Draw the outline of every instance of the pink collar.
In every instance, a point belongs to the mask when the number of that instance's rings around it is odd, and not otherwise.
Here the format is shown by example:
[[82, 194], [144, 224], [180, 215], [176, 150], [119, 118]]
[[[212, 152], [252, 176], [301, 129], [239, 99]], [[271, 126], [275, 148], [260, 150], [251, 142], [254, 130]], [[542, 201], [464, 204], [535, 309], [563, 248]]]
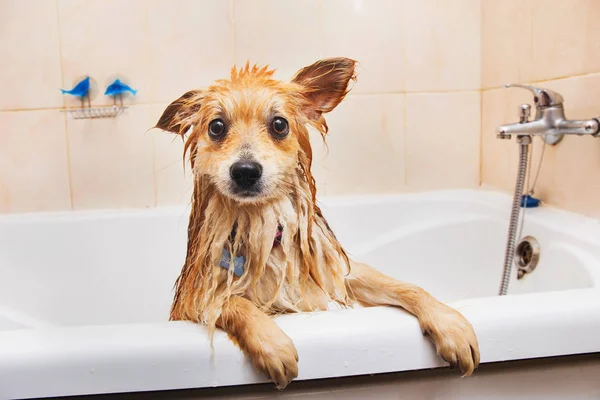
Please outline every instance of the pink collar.
[[273, 247], [275, 247], [281, 244], [282, 239], [283, 227], [281, 224], [278, 224], [277, 230], [275, 236], [273, 244]]

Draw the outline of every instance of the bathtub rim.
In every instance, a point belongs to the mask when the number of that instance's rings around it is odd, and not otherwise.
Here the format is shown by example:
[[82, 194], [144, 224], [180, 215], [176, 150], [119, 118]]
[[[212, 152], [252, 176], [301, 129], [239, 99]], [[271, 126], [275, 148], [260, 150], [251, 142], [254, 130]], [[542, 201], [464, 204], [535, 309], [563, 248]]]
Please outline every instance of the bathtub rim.
[[[267, 382], [266, 378], [252, 368], [241, 352], [220, 331], [215, 338], [215, 364], [210, 365], [211, 352], [204, 328], [192, 323], [176, 321], [159, 323], [66, 327], [0, 331], [0, 396], [25, 397], [127, 392], [241, 385]], [[323, 312], [285, 315], [275, 320], [296, 344], [300, 357], [300, 373], [297, 380], [304, 380], [438, 368], [447, 365], [436, 356], [432, 344], [422, 336], [416, 319], [402, 310], [389, 307], [375, 307]], [[600, 290], [593, 288], [462, 300], [448, 304], [458, 309], [471, 321], [478, 335], [483, 363], [600, 352], [600, 342], [594, 333], [600, 329]], [[314, 326], [325, 327], [317, 335], [308, 333]], [[340, 336], [350, 328], [356, 333], [351, 338]], [[358, 319], [362, 322], [358, 329], [351, 323]], [[23, 387], [18, 382], [37, 382]], [[576, 323], [564, 324], [575, 316]]]

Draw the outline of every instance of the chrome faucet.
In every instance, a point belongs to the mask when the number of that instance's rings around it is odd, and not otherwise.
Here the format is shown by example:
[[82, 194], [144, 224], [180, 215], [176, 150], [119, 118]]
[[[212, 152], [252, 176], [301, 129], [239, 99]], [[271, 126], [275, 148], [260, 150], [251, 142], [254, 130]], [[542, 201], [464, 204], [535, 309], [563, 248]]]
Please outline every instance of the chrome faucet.
[[595, 137], [600, 137], [600, 124], [598, 119], [594, 118], [586, 120], [567, 120], [564, 113], [563, 98], [559, 93], [549, 90], [528, 85], [512, 84], [503, 86], [506, 88], [514, 87], [528, 90], [533, 93], [536, 110], [535, 116], [533, 120], [529, 122], [530, 104], [525, 104], [521, 105], [519, 110], [520, 122], [512, 124], [503, 125], [498, 128], [498, 133], [497, 137], [503, 139], [510, 139], [513, 134], [519, 136], [527, 135], [530, 136], [534, 135], [541, 136], [546, 143], [553, 145], [561, 141], [564, 135], [592, 135]]
[[[561, 141], [564, 136], [568, 134], [600, 136], [600, 122], [594, 118], [586, 120], [567, 120], [564, 113], [563, 98], [559, 93], [550, 90], [527, 85], [511, 84], [504, 87], [515, 87], [525, 89], [533, 93], [536, 112], [534, 119], [529, 121], [531, 107], [528, 103], [521, 105], [519, 109], [519, 123], [503, 125], [498, 128], [498, 138], [505, 139], [510, 139], [512, 135], [516, 135], [519, 146], [519, 160], [516, 183], [513, 198], [502, 277], [499, 294], [504, 296], [508, 290], [515, 250], [520, 211], [524, 197], [529, 197], [533, 192], [533, 187], [527, 190], [530, 192], [523, 196], [525, 180], [528, 169], [530, 149], [532, 141], [532, 136], [541, 136], [545, 143], [554, 145]], [[526, 271], [519, 268], [521, 276]]]

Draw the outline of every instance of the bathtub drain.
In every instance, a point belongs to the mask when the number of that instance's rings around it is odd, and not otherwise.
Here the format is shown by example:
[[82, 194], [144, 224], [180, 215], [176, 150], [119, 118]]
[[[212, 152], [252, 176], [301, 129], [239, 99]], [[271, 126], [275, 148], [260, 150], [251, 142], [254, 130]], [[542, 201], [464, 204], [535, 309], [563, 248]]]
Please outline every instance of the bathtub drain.
[[540, 253], [540, 248], [539, 243], [533, 236], [526, 236], [517, 244], [515, 252], [515, 264], [518, 269], [517, 275], [517, 279], [521, 279], [524, 275], [533, 271], [536, 267], [539, 261]]

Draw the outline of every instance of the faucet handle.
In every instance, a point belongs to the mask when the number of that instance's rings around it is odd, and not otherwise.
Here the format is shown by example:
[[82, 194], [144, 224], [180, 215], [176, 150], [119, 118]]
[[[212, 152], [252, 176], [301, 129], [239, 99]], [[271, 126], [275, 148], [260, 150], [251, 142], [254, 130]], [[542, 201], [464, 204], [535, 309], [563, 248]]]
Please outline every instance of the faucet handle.
[[520, 123], [527, 123], [529, 119], [531, 111], [531, 106], [528, 104], [521, 104], [519, 108], [519, 113]]
[[551, 90], [532, 86], [531, 85], [515, 84], [507, 84], [503, 87], [508, 88], [514, 87], [519, 88], [531, 91], [534, 96], [534, 101], [537, 107], [559, 106], [563, 104], [564, 100], [561, 94], [558, 93]]

